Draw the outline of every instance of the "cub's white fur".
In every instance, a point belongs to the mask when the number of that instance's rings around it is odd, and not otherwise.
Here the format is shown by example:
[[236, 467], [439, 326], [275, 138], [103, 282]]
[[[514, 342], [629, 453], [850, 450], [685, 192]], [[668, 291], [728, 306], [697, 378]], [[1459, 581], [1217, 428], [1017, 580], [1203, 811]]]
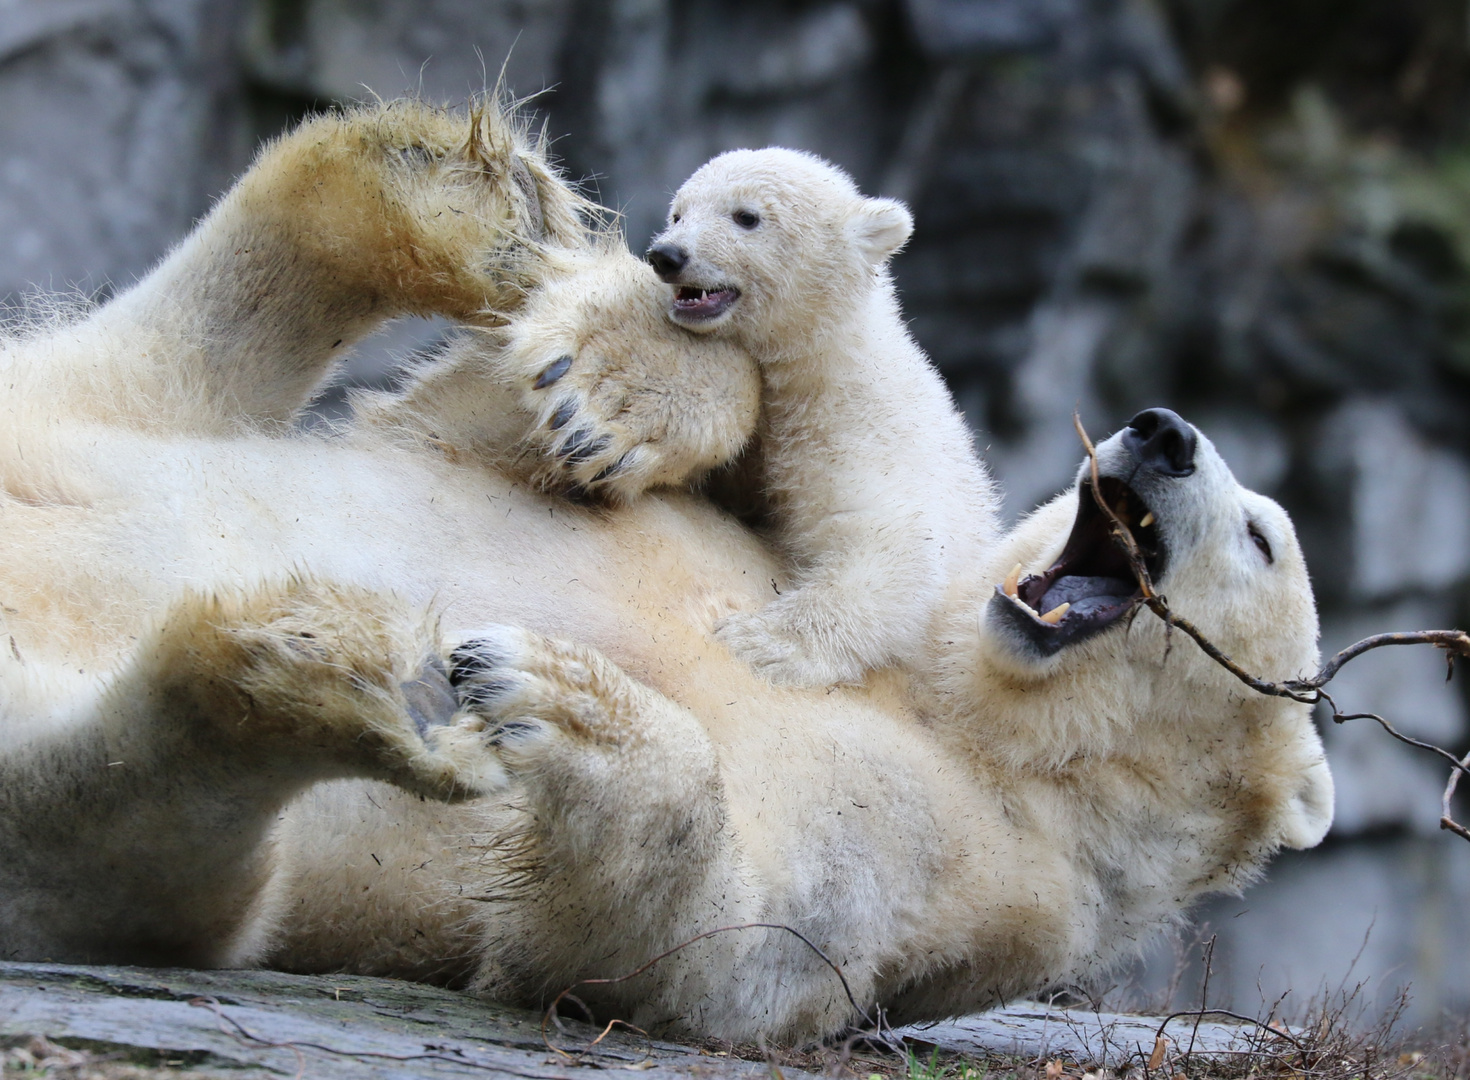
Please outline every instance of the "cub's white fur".
[[[328, 439], [280, 427], [330, 364], [337, 338], [401, 309], [516, 321], [520, 290], [557, 275], [553, 241], [587, 252], [572, 197], [526, 141], [490, 109], [472, 120], [401, 104], [313, 121], [273, 148], [154, 276], [84, 319], [7, 343], [0, 363], [0, 897], [0, 954], [6, 958], [229, 965], [368, 972], [473, 984], [509, 1001], [540, 1004], [576, 979], [619, 975], [707, 929], [758, 920], [793, 926], [841, 965], [858, 1003], [904, 1020], [944, 1016], [1102, 970], [1203, 893], [1244, 883], [1279, 846], [1315, 844], [1330, 820], [1330, 781], [1306, 707], [1254, 695], [1145, 614], [1038, 660], [996, 620], [994, 584], [1015, 561], [1042, 569], [1063, 545], [1078, 497], [1067, 493], [967, 565], [921, 658], [922, 681], [893, 670], [830, 692], [773, 688], [708, 636], [717, 618], [761, 603], [778, 568], [759, 539], [691, 493], [654, 493], [615, 513], [548, 498], [497, 467], [481, 426], [450, 406], [434, 431], [431, 396], [408, 392], [400, 424], [379, 401], [376, 422]], [[1170, 560], [1160, 586], [1228, 652], [1270, 678], [1314, 668], [1316, 619], [1301, 556], [1280, 509], [1241, 489], [1204, 442], [1193, 475], [1147, 483]], [[855, 1014], [831, 970], [788, 932], [758, 929], [711, 936], [631, 981], [577, 990], [602, 1017], [733, 1039], [804, 1039], [838, 1032]], [[1109, 476], [1139, 472], [1124, 439], [1100, 446]], [[1269, 533], [1276, 561], [1265, 563], [1246, 534], [1248, 519]], [[341, 202], [324, 211], [313, 177], [333, 178]], [[356, 222], [403, 204], [414, 214]]]
[[703, 166], [675, 193], [668, 226], [650, 248], [649, 258], [664, 280], [676, 286], [670, 318], [691, 330], [736, 341], [759, 361], [765, 385], [760, 438], [763, 489], [772, 503], [778, 539], [792, 566], [792, 586], [759, 610], [732, 613], [716, 629], [719, 639], [773, 682], [802, 685], [857, 681], [867, 669], [916, 660], [929, 620], [956, 569], [969, 563], [994, 534], [993, 498], [967, 429], [938, 373], [907, 332], [886, 263], [908, 238], [913, 224], [906, 207], [892, 200], [862, 197], [847, 174], [810, 154], [783, 149], [729, 151]]

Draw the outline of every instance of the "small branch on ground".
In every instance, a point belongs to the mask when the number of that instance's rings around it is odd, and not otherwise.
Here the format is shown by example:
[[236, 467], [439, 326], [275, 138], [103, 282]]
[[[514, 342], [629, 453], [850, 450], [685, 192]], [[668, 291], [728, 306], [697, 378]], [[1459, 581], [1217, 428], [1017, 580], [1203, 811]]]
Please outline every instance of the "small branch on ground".
[[548, 1027], [563, 1000], [572, 1000], [590, 1014], [586, 1006], [572, 994], [578, 987], [615, 985], [632, 979], [644, 973], [665, 959], [702, 940], [721, 934], [752, 929], [766, 929], [782, 931], [795, 937], [818, 957], [836, 976], [855, 1014], [862, 1017], [871, 1030], [863, 1034], [887, 1044], [892, 1039], [884, 1033], [886, 1022], [880, 1008], [877, 1021], [858, 1003], [842, 970], [822, 949], [793, 927], [783, 924], [764, 922], [753, 922], [716, 928], [694, 936], [656, 956], [626, 974], [615, 977], [582, 979], [569, 986], [555, 997], [543, 1015], [542, 1037], [548, 1049], [568, 1060], [577, 1060], [603, 1040], [615, 1026], [622, 1026], [647, 1037], [647, 1033], [627, 1022], [615, 1019], [610, 1022], [590, 1045], [574, 1055], [553, 1044], [548, 1034]]
[[1470, 753], [1461, 758], [1445, 748], [1404, 735], [1383, 717], [1373, 713], [1343, 713], [1324, 688], [1348, 662], [1370, 651], [1386, 646], [1428, 644], [1445, 651], [1449, 675], [1453, 673], [1455, 657], [1470, 657], [1470, 634], [1459, 630], [1433, 630], [1376, 634], [1361, 640], [1334, 654], [1312, 677], [1278, 682], [1264, 679], [1245, 670], [1209, 640], [1192, 622], [1169, 609], [1166, 597], [1157, 592], [1139, 546], [1130, 529], [1102, 496], [1095, 446], [1087, 434], [1076, 411], [1073, 423], [1089, 459], [1092, 497], [1110, 522], [1114, 540], [1124, 552], [1141, 591], [1137, 603], [1148, 608], [1171, 628], [1176, 628], [1191, 638], [1206, 655], [1256, 692], [1312, 705], [1324, 702], [1332, 709], [1332, 721], [1339, 724], [1356, 719], [1374, 719], [1393, 739], [1439, 756], [1450, 764], [1450, 778], [1443, 794], [1440, 827], [1470, 841], [1470, 829], [1453, 818], [1452, 801], [1460, 776], [1470, 771]]

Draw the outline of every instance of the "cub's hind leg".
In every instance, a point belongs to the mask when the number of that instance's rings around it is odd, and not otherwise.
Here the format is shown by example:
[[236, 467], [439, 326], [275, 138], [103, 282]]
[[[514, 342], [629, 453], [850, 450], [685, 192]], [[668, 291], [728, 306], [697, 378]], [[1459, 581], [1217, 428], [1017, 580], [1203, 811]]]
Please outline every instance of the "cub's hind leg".
[[316, 780], [352, 775], [386, 780], [428, 797], [459, 800], [499, 782], [498, 762], [482, 750], [479, 734], [456, 725], [464, 720], [431, 625], [392, 599], [364, 591], [295, 580], [228, 596], [183, 598], [85, 711], [57, 729], [0, 754], [0, 951], [6, 958], [212, 965], [247, 963], [267, 948], [275, 927], [277, 897], [274, 828], [283, 805]]

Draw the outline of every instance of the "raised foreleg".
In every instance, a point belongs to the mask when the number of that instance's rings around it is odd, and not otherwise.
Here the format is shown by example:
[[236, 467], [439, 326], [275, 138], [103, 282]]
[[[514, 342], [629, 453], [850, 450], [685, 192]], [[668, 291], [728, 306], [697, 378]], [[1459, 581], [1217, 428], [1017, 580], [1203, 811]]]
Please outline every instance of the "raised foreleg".
[[517, 306], [526, 288], [539, 279], [542, 245], [582, 245], [586, 203], [555, 175], [538, 146], [502, 108], [486, 100], [465, 115], [404, 101], [317, 116], [271, 144], [197, 228], [149, 276], [79, 323], [16, 348], [20, 366], [39, 370], [24, 386], [30, 400], [46, 400], [69, 415], [206, 432], [247, 420], [287, 420], [304, 405], [334, 363], [375, 326], [394, 316], [440, 314], [467, 320], [493, 320]]
[[427, 797], [458, 800], [504, 782], [496, 760], [483, 752], [478, 719], [460, 712], [433, 629], [421, 616], [378, 594], [298, 581], [227, 596], [181, 599], [96, 700], [69, 721], [0, 749], [0, 958], [211, 965], [248, 963], [270, 945], [278, 904], [272, 831], [286, 801], [317, 780], [349, 775], [386, 780]]

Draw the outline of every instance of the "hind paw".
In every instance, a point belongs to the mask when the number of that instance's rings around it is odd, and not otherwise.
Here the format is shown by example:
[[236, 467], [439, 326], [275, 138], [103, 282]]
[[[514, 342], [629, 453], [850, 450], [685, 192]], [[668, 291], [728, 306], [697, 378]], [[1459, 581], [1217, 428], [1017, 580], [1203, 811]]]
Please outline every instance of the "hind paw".
[[639, 728], [635, 686], [615, 665], [591, 649], [548, 639], [516, 627], [496, 626], [457, 646], [451, 655], [450, 677], [462, 706], [482, 721], [485, 743], [512, 774], [549, 757], [574, 752], [605, 752], [636, 740]]

